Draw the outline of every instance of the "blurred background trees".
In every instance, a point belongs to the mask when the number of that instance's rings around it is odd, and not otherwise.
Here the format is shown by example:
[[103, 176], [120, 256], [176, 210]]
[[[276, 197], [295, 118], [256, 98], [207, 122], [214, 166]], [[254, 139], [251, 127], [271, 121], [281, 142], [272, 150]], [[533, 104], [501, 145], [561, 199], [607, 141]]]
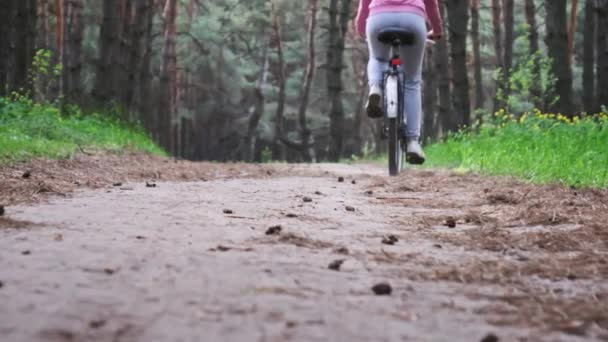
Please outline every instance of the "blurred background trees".
[[[353, 35], [352, 22], [358, 2], [353, 0], [26, 0], [3, 0], [0, 4], [0, 96], [8, 96], [15, 91], [26, 93], [38, 101], [58, 101], [69, 112], [70, 104], [140, 122], [161, 145], [177, 157], [198, 160], [234, 160], [259, 161], [271, 159], [293, 161], [335, 160], [383, 152], [378, 123], [365, 117], [367, 47], [363, 41]], [[447, 133], [475, 123], [502, 107], [518, 115], [535, 107], [568, 115], [599, 111], [608, 101], [608, 0], [448, 0], [443, 8], [447, 37], [428, 52], [424, 70], [425, 140], [431, 141], [443, 138]]]

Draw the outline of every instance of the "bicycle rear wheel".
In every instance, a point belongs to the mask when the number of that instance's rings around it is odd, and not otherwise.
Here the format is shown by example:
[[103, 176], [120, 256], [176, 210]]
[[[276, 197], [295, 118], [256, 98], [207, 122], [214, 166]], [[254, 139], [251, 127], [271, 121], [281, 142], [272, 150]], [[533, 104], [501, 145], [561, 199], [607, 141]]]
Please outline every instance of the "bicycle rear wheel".
[[390, 176], [397, 176], [402, 171], [403, 161], [403, 153], [400, 136], [400, 127], [398, 118], [389, 118], [388, 121], [389, 149], [388, 147], [389, 157], [389, 172]]
[[388, 131], [389, 172], [390, 176], [396, 176], [401, 172], [403, 164], [403, 153], [401, 143], [401, 137], [400, 124], [402, 116], [401, 114], [402, 110], [400, 91], [400, 79], [399, 74], [392, 73], [385, 77], [385, 103], [386, 123]]

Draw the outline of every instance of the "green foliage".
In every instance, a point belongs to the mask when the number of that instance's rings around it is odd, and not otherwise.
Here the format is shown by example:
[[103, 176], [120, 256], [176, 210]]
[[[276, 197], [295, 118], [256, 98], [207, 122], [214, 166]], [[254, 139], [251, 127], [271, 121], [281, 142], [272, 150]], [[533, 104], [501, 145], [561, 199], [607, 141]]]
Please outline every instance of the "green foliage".
[[39, 104], [24, 95], [16, 95], [13, 99], [5, 98], [0, 98], [0, 163], [25, 160], [37, 157], [64, 158], [84, 148], [118, 151], [128, 148], [158, 154], [165, 154], [162, 150], [156, 146], [142, 130], [138, 128], [130, 127], [119, 121], [110, 119], [98, 114], [84, 115], [76, 107], [71, 107], [71, 115], [63, 115], [58, 107], [51, 105]]
[[[512, 70], [508, 81], [509, 91], [508, 97], [500, 87], [497, 92], [497, 97], [503, 104], [504, 102], [511, 113], [521, 114], [533, 110], [537, 104], [545, 104], [549, 106], [555, 103], [559, 99], [555, 94], [555, 86], [557, 79], [552, 72], [552, 64], [551, 59], [539, 52], [521, 58]], [[503, 74], [502, 70], [498, 69], [494, 77], [497, 82], [503, 78]], [[534, 87], [538, 88], [538, 95], [534, 95]]]
[[262, 163], [270, 163], [273, 161], [272, 158], [272, 151], [269, 147], [265, 147], [262, 151], [261, 158]]
[[50, 93], [50, 88], [57, 83], [63, 72], [63, 66], [60, 64], [53, 64], [53, 54], [52, 50], [42, 49], [37, 51], [32, 62], [32, 66], [29, 71], [29, 81], [33, 90], [34, 94], [25, 94], [34, 97], [38, 102], [47, 103], [50, 101], [45, 97]]
[[608, 144], [608, 115], [605, 111], [597, 115], [570, 119], [560, 114], [544, 114], [537, 110], [517, 118], [513, 115], [502, 110], [496, 113], [492, 122], [484, 124], [477, 133], [463, 132], [454, 135], [445, 142], [431, 146], [427, 151], [431, 166], [461, 167], [470, 170], [483, 172], [494, 175], [513, 175], [537, 183], [559, 182], [573, 186], [608, 187]]

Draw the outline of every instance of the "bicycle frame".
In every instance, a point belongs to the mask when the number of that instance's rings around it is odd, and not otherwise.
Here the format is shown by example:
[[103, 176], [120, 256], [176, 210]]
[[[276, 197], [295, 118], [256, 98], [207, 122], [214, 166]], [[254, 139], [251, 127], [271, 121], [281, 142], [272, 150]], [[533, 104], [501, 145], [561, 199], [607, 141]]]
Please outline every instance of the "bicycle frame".
[[397, 118], [400, 125], [400, 133], [403, 133], [406, 126], [406, 123], [404, 115], [404, 96], [405, 74], [401, 67], [402, 63], [399, 55], [395, 53], [396, 47], [393, 46], [391, 52], [393, 56], [389, 62], [389, 69], [383, 73], [383, 94], [385, 111], [384, 112], [384, 134], [386, 135], [388, 128], [388, 120], [390, 119]]

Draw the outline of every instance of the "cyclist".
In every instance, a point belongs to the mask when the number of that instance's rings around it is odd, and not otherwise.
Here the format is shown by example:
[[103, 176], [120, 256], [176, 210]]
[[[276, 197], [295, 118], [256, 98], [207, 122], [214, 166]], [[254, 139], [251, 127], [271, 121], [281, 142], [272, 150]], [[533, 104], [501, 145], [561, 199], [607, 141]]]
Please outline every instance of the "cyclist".
[[[443, 32], [443, 24], [439, 9], [442, 0], [360, 0], [358, 14], [355, 22], [357, 33], [362, 37], [367, 38], [370, 54], [368, 73], [370, 92], [366, 109], [369, 117], [374, 118], [379, 118], [383, 117], [382, 100], [382, 94], [383, 72], [388, 68], [390, 47], [378, 41], [379, 32], [383, 29], [391, 27], [403, 28], [413, 33], [416, 37], [413, 45], [403, 46], [399, 52], [402, 57], [405, 76], [405, 92], [404, 97], [407, 122], [407, 130], [406, 135], [408, 159], [414, 164], [423, 164], [426, 158], [420, 144], [422, 108], [421, 99], [421, 85], [422, 69], [425, 47], [427, 38], [433, 40], [439, 40]], [[427, 32], [427, 19], [433, 31]]]

